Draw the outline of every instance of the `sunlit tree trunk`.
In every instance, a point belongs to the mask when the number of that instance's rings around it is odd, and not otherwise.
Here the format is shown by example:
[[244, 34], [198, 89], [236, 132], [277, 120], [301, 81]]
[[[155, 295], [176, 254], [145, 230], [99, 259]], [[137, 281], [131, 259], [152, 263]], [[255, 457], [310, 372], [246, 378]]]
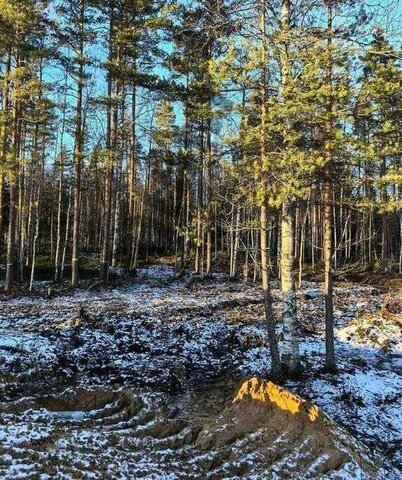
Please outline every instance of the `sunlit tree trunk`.
[[[281, 286], [283, 298], [283, 317], [282, 317], [284, 337], [282, 359], [283, 368], [287, 371], [294, 373], [299, 369], [299, 342], [298, 333], [297, 310], [295, 288], [294, 263], [294, 239], [295, 207], [292, 199], [285, 199], [282, 209], [281, 224]], [[283, 37], [283, 50], [281, 56], [282, 90], [285, 99], [288, 94], [290, 71], [290, 63], [288, 53], [289, 46], [290, 22], [290, 0], [283, 0], [281, 11], [281, 33]], [[285, 118], [284, 131], [284, 139], [285, 143], [284, 147], [286, 150], [287, 137], [289, 133], [287, 121]]]
[[77, 95], [76, 113], [74, 143], [74, 163], [73, 218], [72, 241], [72, 264], [71, 283], [72, 287], [77, 287], [79, 278], [79, 246], [80, 224], [81, 184], [81, 175], [83, 156], [83, 104], [84, 74], [84, 36], [85, 14], [85, 0], [81, 0], [79, 8], [79, 23], [80, 33], [79, 37], [78, 58]]
[[[116, 127], [114, 120], [115, 114], [117, 110], [117, 97], [118, 91], [117, 80], [113, 78], [111, 70], [109, 69], [107, 83], [108, 96], [107, 100], [106, 139], [106, 155], [104, 173], [104, 203], [103, 226], [102, 247], [100, 267], [100, 274], [103, 281], [107, 282], [108, 278], [110, 249], [110, 230], [111, 216], [112, 194], [113, 170], [116, 157], [115, 144], [114, 139], [115, 135], [114, 131]], [[113, 44], [115, 16], [114, 7], [114, 2], [111, 2], [110, 10], [109, 39], [109, 62], [112, 63], [114, 59], [114, 49]], [[114, 91], [112, 94], [113, 84], [114, 86]]]
[[272, 375], [276, 378], [281, 377], [281, 365], [273, 315], [272, 304], [272, 297], [270, 288], [269, 273], [268, 267], [269, 263], [268, 258], [269, 255], [267, 233], [267, 209], [266, 204], [267, 191], [268, 161], [266, 153], [266, 131], [267, 71], [267, 57], [266, 22], [265, 11], [266, 7], [265, 0], [261, 0], [259, 19], [262, 49], [261, 93], [260, 132], [260, 161], [261, 181], [260, 186], [261, 192], [260, 221], [260, 243], [261, 265], [261, 271], [265, 317], [267, 326], [268, 340], [270, 350]]
[[[20, 146], [19, 112], [19, 106], [18, 102], [14, 102], [13, 110], [12, 142], [11, 146], [12, 150], [12, 163], [10, 167], [8, 176], [9, 182], [9, 218], [7, 244], [6, 271], [5, 292], [9, 293], [13, 289], [16, 279], [17, 257], [16, 238], [17, 216], [17, 209], [16, 209], [18, 194], [17, 190], [18, 180], [18, 161]], [[18, 57], [16, 60], [16, 65], [18, 68], [19, 62]]]
[[326, 104], [326, 110], [327, 118], [325, 128], [326, 133], [325, 148], [325, 156], [326, 162], [324, 172], [323, 201], [323, 228], [324, 232], [323, 243], [324, 269], [325, 318], [326, 330], [326, 352], [325, 361], [327, 369], [334, 369], [336, 365], [335, 360], [334, 335], [333, 300], [333, 274], [332, 270], [333, 256], [333, 184], [332, 180], [333, 176], [332, 125], [332, 111], [333, 107], [332, 96], [332, 78], [333, 62], [332, 58], [333, 12], [332, 0], [325, 0], [327, 8], [327, 52], [326, 81], [329, 92]]
[[67, 98], [67, 80], [66, 80], [64, 100], [64, 107], [62, 119], [60, 147], [60, 155], [58, 165], [59, 172], [58, 173], [58, 187], [57, 210], [56, 244], [54, 265], [55, 271], [54, 279], [56, 282], [60, 280], [61, 263], [61, 249], [62, 209], [63, 193], [65, 158], [64, 139], [66, 120]]
[[283, 298], [283, 318], [282, 316], [284, 338], [283, 345], [282, 361], [283, 367], [286, 371], [295, 372], [299, 369], [299, 343], [296, 298], [295, 287], [294, 264], [294, 208], [293, 204], [285, 203], [282, 208], [281, 233], [281, 286]]
[[[1, 124], [0, 149], [0, 159], [3, 165], [6, 164], [8, 133], [8, 123], [9, 97], [10, 83], [8, 79], [11, 68], [11, 51], [9, 50], [6, 57], [4, 73], [5, 79], [3, 83], [2, 100], [2, 109], [4, 114], [4, 118]], [[5, 177], [5, 173], [1, 167], [0, 169], [0, 246], [2, 242], [4, 223], [3, 208], [4, 210], [4, 195]]]
[[34, 282], [36, 264], [37, 246], [39, 238], [39, 230], [41, 217], [40, 214], [40, 209], [41, 195], [43, 190], [44, 182], [44, 169], [45, 153], [43, 148], [42, 156], [38, 176], [39, 180], [38, 181], [36, 198], [34, 195], [35, 201], [35, 223], [33, 236], [32, 247], [32, 252], [31, 271], [30, 276], [29, 291], [32, 291]]
[[267, 208], [265, 205], [261, 205], [260, 210], [260, 240], [261, 262], [261, 273], [263, 292], [263, 298], [265, 317], [267, 326], [268, 340], [270, 351], [272, 375], [276, 378], [281, 378], [281, 364], [275, 328], [272, 305], [273, 301], [270, 287], [268, 263], [267, 221]]

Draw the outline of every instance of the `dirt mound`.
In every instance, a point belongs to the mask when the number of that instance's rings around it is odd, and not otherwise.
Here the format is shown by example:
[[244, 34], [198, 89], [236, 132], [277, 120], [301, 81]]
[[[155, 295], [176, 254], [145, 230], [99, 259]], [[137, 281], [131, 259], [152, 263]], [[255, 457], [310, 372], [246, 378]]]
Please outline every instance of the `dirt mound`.
[[243, 479], [252, 476], [256, 478], [345, 478], [349, 475], [356, 475], [356, 478], [381, 478], [381, 473], [373, 461], [367, 458], [361, 445], [351, 438], [315, 406], [287, 390], [272, 383], [254, 378], [243, 383], [231, 405], [209, 424], [204, 426], [196, 440], [197, 447], [206, 450], [230, 450], [230, 464], [226, 463], [225, 475], [210, 478], [224, 478], [228, 475], [241, 475]]
[[219, 479], [239, 479], [384, 478], [384, 472], [366, 455], [362, 446], [349, 436], [315, 406], [287, 390], [272, 383], [254, 378], [243, 383], [233, 400], [233, 381], [225, 380], [200, 390], [174, 396], [165, 394], [157, 395], [131, 390], [105, 391], [100, 390], [68, 389], [53, 397], [48, 395], [37, 400], [36, 408], [30, 401], [24, 406], [30, 409], [6, 415], [6, 424], [0, 428], [0, 438], [6, 440], [0, 448], [0, 477], [7, 479], [16, 478], [17, 473], [13, 464], [14, 448], [18, 446], [19, 469], [29, 469], [24, 478], [37, 478], [41, 474], [48, 474], [50, 478], [61, 479], [69, 475], [73, 478], [88, 478], [86, 468], [90, 462], [92, 478]]

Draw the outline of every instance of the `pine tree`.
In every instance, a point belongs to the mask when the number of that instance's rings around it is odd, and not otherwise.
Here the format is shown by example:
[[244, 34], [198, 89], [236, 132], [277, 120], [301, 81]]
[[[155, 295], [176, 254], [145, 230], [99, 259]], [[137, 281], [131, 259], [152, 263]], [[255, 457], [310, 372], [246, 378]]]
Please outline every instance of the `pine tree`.
[[375, 191], [370, 201], [381, 216], [381, 246], [380, 257], [382, 271], [388, 271], [390, 263], [389, 215], [394, 211], [399, 211], [398, 201], [390, 194], [392, 185], [400, 184], [399, 170], [400, 166], [401, 122], [401, 107], [402, 73], [398, 59], [398, 54], [386, 39], [382, 31], [377, 30], [367, 52], [363, 58], [363, 74], [360, 80], [361, 84], [355, 109], [355, 120], [356, 132], [359, 136], [357, 143], [358, 150], [364, 158], [368, 170], [366, 174], [371, 180], [371, 187]]
[[280, 378], [281, 374], [281, 365], [278, 347], [276, 337], [275, 325], [273, 316], [272, 301], [270, 286], [268, 264], [268, 255], [267, 222], [267, 178], [269, 169], [266, 149], [267, 145], [266, 110], [267, 96], [267, 47], [266, 24], [266, 5], [264, 0], [260, 2], [259, 20], [259, 26], [261, 38], [261, 82], [260, 89], [261, 93], [260, 102], [261, 107], [260, 116], [260, 188], [259, 192], [260, 200], [260, 239], [261, 261], [261, 268], [265, 316], [267, 324], [268, 338], [270, 350], [272, 369], [272, 373], [275, 378]]
[[81, 193], [82, 173], [85, 150], [85, 143], [84, 106], [85, 96], [84, 89], [89, 77], [86, 68], [89, 62], [86, 51], [89, 42], [93, 40], [92, 22], [94, 13], [90, 6], [89, 0], [69, 0], [61, 3], [58, 7], [57, 12], [63, 20], [59, 26], [59, 34], [60, 40], [67, 49], [67, 55], [63, 62], [67, 67], [74, 80], [76, 93], [75, 98], [75, 105], [73, 161], [73, 209], [71, 271], [71, 285], [77, 288], [79, 277], [79, 253], [81, 218]]
[[[27, 0], [22, 2], [18, 1], [2, 2], [0, 6], [0, 35], [4, 41], [6, 60], [6, 69], [2, 82], [3, 110], [1, 126], [1, 156], [2, 163], [5, 167], [0, 174], [2, 178], [4, 174], [8, 181], [9, 201], [7, 247], [7, 261], [5, 291], [10, 292], [13, 288], [16, 279], [17, 259], [17, 202], [21, 202], [22, 192], [18, 192], [20, 159], [23, 154], [22, 147], [23, 126], [22, 119], [24, 112], [29, 109], [39, 88], [39, 81], [31, 63], [34, 50], [32, 43], [35, 37], [39, 35], [43, 14], [44, 4], [36, 5], [36, 2]], [[0, 190], [0, 196], [4, 195]]]

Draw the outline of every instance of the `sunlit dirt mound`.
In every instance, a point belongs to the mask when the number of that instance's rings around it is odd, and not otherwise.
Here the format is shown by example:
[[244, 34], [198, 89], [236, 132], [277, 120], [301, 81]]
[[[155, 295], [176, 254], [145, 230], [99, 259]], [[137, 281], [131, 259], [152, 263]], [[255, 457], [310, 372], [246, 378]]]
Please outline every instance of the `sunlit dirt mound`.
[[[230, 476], [237, 473], [245, 479], [249, 475], [255, 478], [350, 478], [380, 478], [381, 473], [372, 461], [365, 457], [363, 449], [321, 411], [315, 406], [287, 390], [272, 383], [254, 378], [243, 383], [231, 405], [199, 433], [195, 444], [202, 449], [230, 449], [229, 457], [231, 466], [226, 473]], [[241, 471], [236, 471], [236, 465], [242, 465]]]
[[232, 380], [223, 380], [195, 391], [172, 396], [166, 393], [150, 393], [125, 389], [104, 391], [99, 387], [90, 390], [69, 388], [57, 394], [27, 399], [11, 408], [4, 409], [0, 426], [0, 477], [6, 479], [17, 478], [132, 479], [238, 479], [383, 478], [384, 472], [376, 467], [376, 461], [365, 455], [363, 447], [357, 443], [315, 406], [273, 383], [254, 378], [243, 383], [235, 395]]

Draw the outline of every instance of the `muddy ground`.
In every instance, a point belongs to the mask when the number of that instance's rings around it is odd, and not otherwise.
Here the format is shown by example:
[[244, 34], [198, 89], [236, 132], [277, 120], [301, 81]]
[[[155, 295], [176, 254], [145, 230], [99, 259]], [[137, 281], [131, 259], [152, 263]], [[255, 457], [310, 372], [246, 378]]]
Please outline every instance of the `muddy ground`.
[[[303, 377], [285, 382], [287, 387], [321, 408], [331, 423], [323, 437], [320, 428], [296, 421], [294, 416], [248, 400], [231, 405], [244, 379], [254, 376], [266, 378], [270, 369], [260, 287], [228, 281], [223, 274], [202, 282], [191, 277], [175, 278], [173, 268], [166, 266], [154, 266], [140, 271], [137, 279], [122, 279], [114, 287], [86, 289], [49, 295], [46, 282], [36, 284], [37, 295], [0, 299], [0, 477], [5, 479], [26, 478], [39, 479], [168, 478], [262, 478], [401, 478], [402, 388], [402, 359], [401, 326], [393, 317], [383, 318], [382, 307], [399, 296], [398, 288], [390, 293], [385, 286], [339, 282], [335, 289], [337, 353], [340, 372], [334, 376], [323, 371], [323, 298], [319, 284], [305, 281], [299, 294], [299, 317], [302, 333]], [[276, 314], [280, 315], [280, 293], [274, 288]], [[222, 435], [223, 431], [234, 431], [234, 435]]]

